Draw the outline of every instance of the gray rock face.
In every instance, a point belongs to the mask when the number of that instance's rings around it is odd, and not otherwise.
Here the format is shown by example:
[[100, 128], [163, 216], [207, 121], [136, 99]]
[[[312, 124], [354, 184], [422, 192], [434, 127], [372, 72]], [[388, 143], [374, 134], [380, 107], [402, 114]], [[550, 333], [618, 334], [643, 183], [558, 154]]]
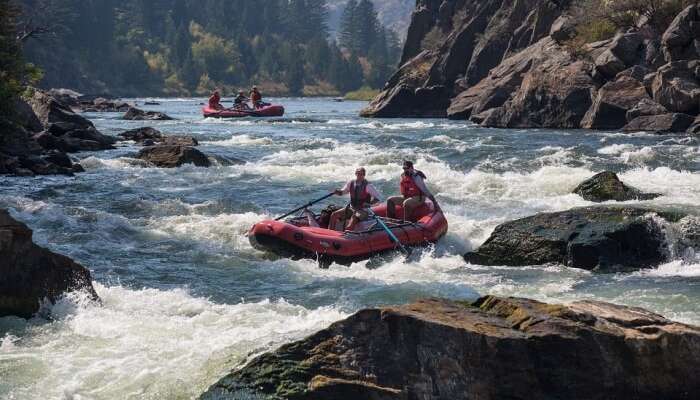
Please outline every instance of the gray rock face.
[[91, 282], [90, 272], [84, 267], [76, 263], [69, 258], [52, 252], [36, 245], [32, 241], [32, 231], [24, 224], [13, 219], [6, 210], [0, 210], [0, 278], [0, 317], [13, 315], [25, 318], [29, 318], [39, 310], [40, 302], [46, 299], [54, 302], [67, 291], [84, 290], [94, 299], [98, 299]]
[[365, 309], [306, 338], [255, 358], [242, 369], [233, 371], [211, 387], [201, 396], [202, 400], [244, 399], [293, 400], [420, 399], [429, 400], [452, 399], [624, 399], [690, 399], [700, 388], [695, 374], [700, 364], [700, 328], [670, 321], [646, 310], [596, 301], [579, 301], [568, 305], [548, 304], [528, 299], [487, 296], [472, 302], [456, 302], [439, 299], [427, 299], [401, 306]]
[[649, 200], [660, 196], [660, 194], [650, 193], [644, 193], [637, 189], [626, 185], [618, 178], [616, 174], [610, 171], [604, 171], [593, 176], [583, 182], [572, 191], [586, 200], [596, 202], [613, 201], [642, 200]]
[[448, 109], [448, 117], [456, 119], [466, 118], [493, 109], [480, 123], [485, 126], [513, 128], [520, 127], [552, 127], [577, 128], [592, 103], [591, 97], [595, 90], [595, 85], [589, 73], [589, 65], [582, 61], [578, 61], [550, 38], [545, 38], [530, 47], [507, 59], [491, 71], [488, 77], [455, 97]]
[[623, 131], [629, 132], [642, 131], [649, 131], [659, 133], [684, 132], [694, 123], [694, 117], [686, 114], [678, 113], [665, 113], [667, 114], [643, 116], [636, 117], [623, 127]]
[[125, 120], [171, 120], [174, 119], [165, 114], [160, 112], [152, 111], [145, 111], [138, 109], [134, 107], [130, 107], [122, 118]]
[[206, 155], [194, 148], [189, 146], [175, 145], [156, 145], [142, 148], [136, 158], [148, 161], [158, 167], [169, 168], [179, 167], [184, 164], [190, 163], [200, 167], [210, 167], [210, 162]]
[[507, 265], [512, 266], [557, 263], [577, 268], [602, 271], [615, 271], [654, 267], [665, 261], [667, 256], [665, 240], [660, 228], [650, 215], [655, 214], [654, 210], [632, 207], [587, 207], [552, 213], [543, 213], [498, 225], [489, 238], [474, 252], [467, 253], [464, 258], [470, 263], [484, 265]]

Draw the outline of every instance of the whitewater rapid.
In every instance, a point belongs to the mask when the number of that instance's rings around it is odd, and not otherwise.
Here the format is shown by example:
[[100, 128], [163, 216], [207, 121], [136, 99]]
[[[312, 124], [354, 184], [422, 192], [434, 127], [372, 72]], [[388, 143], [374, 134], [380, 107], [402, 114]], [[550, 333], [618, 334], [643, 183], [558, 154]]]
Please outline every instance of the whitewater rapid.
[[[79, 154], [86, 172], [75, 177], [0, 178], [0, 205], [34, 229], [36, 242], [73, 258], [91, 269], [102, 306], [88, 302], [79, 294], [69, 296], [31, 320], [0, 318], [0, 399], [131, 399], [192, 398], [251, 356], [312, 333], [364, 307], [407, 302], [428, 295], [470, 300], [486, 293], [528, 297], [553, 302], [594, 299], [644, 307], [676, 320], [700, 325], [700, 259], [693, 253], [684, 252], [656, 269], [631, 273], [599, 274], [558, 266], [487, 267], [466, 264], [460, 255], [479, 246], [501, 222], [538, 213], [594, 204], [570, 193], [581, 181], [605, 169], [615, 170], [626, 184], [663, 195], [653, 200], [626, 203], [677, 209], [700, 216], [700, 155], [697, 138], [639, 133], [486, 129], [461, 121], [429, 120], [366, 120], [355, 117], [363, 103], [323, 100], [282, 99], [289, 114], [279, 120], [204, 120], [196, 113], [200, 99], [159, 99], [155, 110], [166, 112], [178, 120], [150, 123], [165, 133], [194, 135], [202, 151], [220, 160], [242, 159], [240, 166], [218, 161], [211, 169], [186, 166], [172, 170], [148, 168], [133, 157], [139, 147], [128, 142], [111, 151]], [[342, 185], [359, 165], [367, 168], [369, 178], [385, 196], [395, 195], [402, 159], [413, 159], [441, 204], [450, 224], [446, 238], [409, 260], [396, 256], [322, 270], [312, 261], [279, 259], [251, 248], [245, 234], [253, 223], [279, 214]], [[90, 114], [99, 129], [110, 135], [145, 124], [119, 120], [116, 114]]]

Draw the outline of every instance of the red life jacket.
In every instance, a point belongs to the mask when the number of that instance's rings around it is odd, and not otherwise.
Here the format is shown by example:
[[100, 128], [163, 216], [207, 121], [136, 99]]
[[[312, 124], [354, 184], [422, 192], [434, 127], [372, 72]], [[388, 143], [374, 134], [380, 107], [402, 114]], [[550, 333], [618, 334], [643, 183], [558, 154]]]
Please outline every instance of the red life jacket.
[[251, 91], [250, 96], [250, 98], [253, 103], [257, 103], [261, 101], [262, 97], [260, 93], [255, 91]]
[[209, 99], [209, 108], [214, 109], [218, 109], [220, 106], [221, 108], [220, 101], [220, 96], [216, 95], [212, 95]]
[[[423, 196], [424, 194], [421, 190], [416, 184], [413, 179], [413, 175], [408, 175], [405, 173], [401, 174], [400, 189], [402, 195], [407, 198], [417, 196]], [[420, 171], [415, 170], [415, 174], [425, 178], [425, 175]]]
[[367, 190], [368, 181], [365, 180], [357, 186], [355, 179], [350, 184], [350, 190], [351, 204], [354, 209], [360, 209], [365, 208], [370, 206], [371, 202], [371, 196]]

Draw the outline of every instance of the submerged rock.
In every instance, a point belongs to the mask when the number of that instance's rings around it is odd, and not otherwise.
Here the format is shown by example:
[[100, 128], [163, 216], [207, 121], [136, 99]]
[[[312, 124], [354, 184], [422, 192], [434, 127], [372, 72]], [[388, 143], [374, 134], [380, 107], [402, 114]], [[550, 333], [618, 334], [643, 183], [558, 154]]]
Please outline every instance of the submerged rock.
[[548, 304], [528, 299], [485, 296], [472, 303], [435, 299], [428, 299], [401, 306], [365, 309], [306, 338], [255, 358], [241, 369], [233, 371], [213, 385], [201, 396], [201, 400], [246, 399], [292, 400], [348, 399], [425, 399], [619, 399], [689, 399], [700, 390], [700, 383], [695, 376], [700, 364], [700, 328], [674, 322], [646, 310], [596, 301], [579, 301], [568, 305]]
[[122, 118], [125, 120], [172, 120], [173, 118], [163, 113], [154, 111], [144, 111], [134, 107], [130, 107]]
[[157, 145], [153, 146], [145, 147], [138, 153], [137, 158], [147, 161], [158, 167], [168, 168], [172, 168], [180, 166], [184, 164], [190, 163], [200, 167], [209, 167], [211, 163], [205, 154], [190, 146], [176, 145]]
[[[652, 216], [659, 216], [659, 212], [649, 209], [617, 206], [577, 208], [561, 212], [543, 213], [504, 223], [496, 227], [493, 233], [476, 251], [465, 254], [465, 260], [473, 264], [518, 266], [557, 263], [571, 267], [608, 272], [654, 267], [667, 260], [668, 254], [665, 238], [662, 228]], [[664, 214], [662, 218], [675, 219], [676, 216]]]
[[79, 290], [86, 291], [92, 299], [98, 300], [97, 294], [92, 286], [90, 272], [84, 267], [65, 256], [57, 254], [38, 246], [32, 242], [32, 231], [24, 224], [13, 219], [6, 210], [0, 209], [0, 265], [0, 317], [13, 315], [25, 318], [29, 318], [39, 310], [41, 302], [46, 299], [53, 302], [66, 292]]
[[652, 193], [645, 193], [635, 188], [625, 185], [614, 172], [604, 171], [593, 176], [583, 182], [574, 189], [573, 193], [577, 194], [586, 200], [596, 202], [601, 202], [613, 200], [616, 201], [639, 200], [649, 200], [660, 196], [660, 194]]

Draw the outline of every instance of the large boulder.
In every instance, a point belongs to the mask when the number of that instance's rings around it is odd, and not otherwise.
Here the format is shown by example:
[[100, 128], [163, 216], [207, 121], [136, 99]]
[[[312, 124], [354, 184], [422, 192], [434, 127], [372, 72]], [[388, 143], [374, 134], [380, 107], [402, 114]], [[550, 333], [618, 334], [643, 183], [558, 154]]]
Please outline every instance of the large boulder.
[[668, 110], [664, 107], [649, 98], [643, 98], [635, 105], [627, 111], [626, 115], [626, 119], [628, 122], [638, 117], [643, 116], [650, 116], [663, 114], [667, 114]]
[[63, 88], [57, 89], [53, 88], [55, 89], [51, 89], [46, 93], [50, 96], [54, 98], [59, 102], [72, 108], [78, 108], [80, 105], [80, 99], [83, 95], [81, 93], [68, 89]]
[[73, 112], [70, 107], [62, 103], [47, 93], [35, 88], [33, 95], [27, 101], [43, 126], [44, 129], [50, 129], [53, 124], [59, 125], [61, 130], [65, 131], [94, 128], [94, 125], [87, 119]]
[[32, 231], [24, 224], [13, 219], [6, 210], [0, 210], [0, 278], [0, 317], [13, 315], [25, 318], [29, 318], [38, 311], [42, 302], [47, 300], [54, 302], [67, 291], [83, 290], [93, 299], [98, 299], [97, 295], [92, 286], [90, 272], [84, 267], [65, 256], [54, 253], [33, 243], [32, 238]]
[[[660, 214], [650, 209], [631, 207], [610, 207], [578, 208], [561, 212], [543, 213], [504, 223], [496, 227], [490, 237], [475, 251], [466, 254], [465, 259], [472, 264], [518, 266], [557, 263], [572, 267], [606, 272], [655, 267], [665, 261], [668, 255], [664, 236], [658, 221], [651, 216]], [[664, 218], [673, 219], [678, 217], [661, 213]]]
[[179, 167], [181, 165], [190, 163], [200, 167], [209, 167], [211, 164], [207, 156], [198, 150], [190, 146], [174, 145], [158, 145], [145, 147], [138, 153], [137, 158], [147, 161], [158, 167], [169, 168]]
[[700, 43], [700, 13], [696, 4], [689, 6], [676, 16], [662, 36], [662, 47], [665, 58], [669, 62], [681, 60], [685, 60], [696, 59], [700, 57], [698, 51]]
[[607, 83], [599, 89], [591, 107], [586, 114], [581, 122], [581, 127], [591, 129], [618, 129], [623, 127], [627, 122], [627, 112], [641, 102], [650, 99], [643, 84], [638, 80], [632, 77], [626, 76], [621, 76], [615, 80]]
[[605, 78], [610, 79], [614, 78], [619, 73], [637, 63], [644, 58], [646, 48], [643, 36], [637, 32], [632, 32], [628, 33], [621, 33], [615, 36], [606, 50], [595, 59], [596, 68]]
[[199, 399], [206, 400], [243, 399], [290, 400], [353, 399], [395, 400], [414, 399], [432, 400], [503, 399], [638, 399], [691, 399], [700, 389], [696, 373], [700, 365], [700, 328], [671, 321], [657, 314], [642, 309], [589, 300], [574, 302], [568, 305], [550, 304], [528, 299], [485, 296], [473, 302], [427, 299], [400, 306], [365, 309], [308, 337], [252, 359], [245, 367], [232, 371], [209, 388]]
[[665, 113], [667, 114], [656, 115], [640, 116], [633, 119], [621, 129], [627, 132], [646, 131], [662, 133], [684, 132], [694, 123], [694, 117], [683, 113]]
[[572, 192], [577, 194], [586, 200], [594, 202], [640, 200], [649, 200], [660, 196], [660, 194], [652, 193], [645, 193], [635, 188], [625, 185], [614, 172], [608, 171], [603, 171], [586, 180], [577, 186]]
[[671, 112], [680, 113], [684, 113], [696, 115], [698, 112], [698, 106], [700, 102], [700, 85], [697, 78], [700, 67], [700, 61], [695, 60], [693, 61], [678, 61], [667, 64], [658, 69], [655, 76], [651, 87], [654, 100], [662, 105]]
[[126, 112], [122, 118], [125, 120], [171, 120], [174, 119], [164, 113], [153, 111], [144, 111], [134, 107], [130, 107]]

